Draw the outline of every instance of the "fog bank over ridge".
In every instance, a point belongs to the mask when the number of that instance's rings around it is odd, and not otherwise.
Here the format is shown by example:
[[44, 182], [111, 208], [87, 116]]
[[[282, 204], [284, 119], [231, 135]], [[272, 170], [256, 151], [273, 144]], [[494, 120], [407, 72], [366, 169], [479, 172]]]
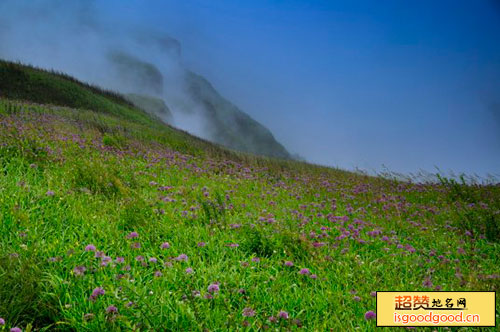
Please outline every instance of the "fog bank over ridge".
[[32, 6], [22, 3], [3, 3], [3, 12], [11, 12], [11, 19], [4, 22], [0, 32], [1, 49], [0, 56], [7, 59], [65, 72], [87, 82], [123, 93], [138, 106], [156, 115], [166, 122], [199, 136], [236, 150], [289, 159], [291, 155], [275, 139], [269, 130], [254, 120], [220, 95], [206, 79], [194, 73], [183, 65], [181, 43], [166, 33], [109, 21], [99, 16], [92, 2], [78, 1], [71, 4], [58, 1], [38, 1]]

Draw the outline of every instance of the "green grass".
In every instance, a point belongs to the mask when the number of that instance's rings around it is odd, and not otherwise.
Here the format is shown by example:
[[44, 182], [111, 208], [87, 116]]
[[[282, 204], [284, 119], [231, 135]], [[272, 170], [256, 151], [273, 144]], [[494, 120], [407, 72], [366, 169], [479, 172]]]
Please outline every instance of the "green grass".
[[[98, 101], [85, 105], [37, 105], [45, 101], [26, 93], [1, 95], [30, 102], [0, 99], [0, 304], [0, 316], [6, 320], [6, 328], [17, 326], [28, 329], [94, 331], [133, 330], [255, 330], [267, 328], [288, 330], [376, 330], [375, 322], [364, 320], [365, 311], [375, 310], [375, 299], [370, 292], [386, 290], [430, 290], [423, 283], [427, 279], [444, 290], [499, 290], [499, 238], [496, 230], [500, 198], [498, 185], [466, 185], [444, 181], [438, 184], [418, 184], [368, 176], [296, 162], [262, 158], [226, 150], [154, 121], [146, 114], [108, 95], [68, 80], [68, 84], [89, 91], [96, 100], [114, 105], [110, 110], [90, 107]], [[96, 287], [102, 287], [106, 292], [92, 301], [90, 297]], [[289, 313], [289, 319], [270, 320], [282, 310]], [[89, 244], [95, 245], [104, 258], [84, 249]], [[303, 268], [309, 269], [316, 279], [297, 273]], [[212, 295], [207, 288], [217, 282], [220, 290]], [[253, 317], [243, 317], [245, 307], [256, 311]], [[108, 306], [117, 306], [118, 314], [106, 313]], [[174, 259], [183, 254], [189, 256], [187, 261]], [[138, 238], [128, 239], [130, 232], [138, 232]], [[40, 71], [45, 80], [50, 81], [50, 74]], [[159, 248], [165, 241], [171, 245], [168, 249]], [[86, 267], [81, 276], [75, 268]], [[124, 263], [116, 262], [116, 257], [123, 257]]]

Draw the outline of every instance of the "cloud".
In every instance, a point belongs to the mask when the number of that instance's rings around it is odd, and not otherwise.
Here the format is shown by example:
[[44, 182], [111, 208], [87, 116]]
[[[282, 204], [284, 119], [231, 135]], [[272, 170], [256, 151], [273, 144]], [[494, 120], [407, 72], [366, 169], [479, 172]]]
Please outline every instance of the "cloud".
[[[195, 109], [199, 106], [192, 103], [184, 90], [184, 82], [185, 69], [181, 61], [181, 46], [179, 41], [147, 24], [145, 19], [139, 24], [131, 24], [118, 15], [102, 9], [96, 1], [82, 0], [71, 1], [61, 0], [1, 0], [0, 5], [0, 57], [41, 67], [65, 72], [82, 80], [107, 88], [127, 93], [140, 93], [167, 99], [170, 107], [178, 116], [178, 125], [184, 129], [205, 138], [210, 138], [201, 123], [206, 122]], [[186, 109], [192, 110], [188, 115], [184, 115]]]
[[[0, 35], [0, 42], [4, 46], [0, 51], [0, 56], [8, 59], [64, 72], [91, 83], [126, 94], [139, 94], [156, 97], [165, 101], [173, 116], [173, 124], [196, 135], [239, 150], [281, 157], [289, 157], [288, 152], [277, 142], [269, 131], [222, 97], [204, 77], [195, 74], [183, 65], [181, 43], [170, 35], [157, 29], [148, 21], [147, 16], [140, 17], [138, 22], [130, 22], [123, 13], [115, 14], [111, 8], [102, 9], [95, 1], [36, 0], [32, 2], [20, 0], [5, 0], [0, 7], [5, 29]], [[162, 119], [171, 124], [172, 117]]]

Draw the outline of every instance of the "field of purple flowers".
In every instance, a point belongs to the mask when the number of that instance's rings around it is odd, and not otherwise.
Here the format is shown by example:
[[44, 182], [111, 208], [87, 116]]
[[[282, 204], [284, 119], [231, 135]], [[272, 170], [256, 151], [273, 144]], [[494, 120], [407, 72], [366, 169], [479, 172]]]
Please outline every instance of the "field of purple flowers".
[[500, 231], [500, 187], [496, 185], [471, 185], [444, 178], [439, 184], [403, 182], [288, 161], [277, 161], [226, 152], [215, 146], [205, 149], [203, 143], [191, 141], [180, 134], [170, 134], [130, 120], [93, 112], [0, 99], [0, 330], [14, 328], [104, 331], [111, 330], [296, 330], [375, 330], [375, 291], [387, 290], [498, 290], [500, 283], [499, 247]]

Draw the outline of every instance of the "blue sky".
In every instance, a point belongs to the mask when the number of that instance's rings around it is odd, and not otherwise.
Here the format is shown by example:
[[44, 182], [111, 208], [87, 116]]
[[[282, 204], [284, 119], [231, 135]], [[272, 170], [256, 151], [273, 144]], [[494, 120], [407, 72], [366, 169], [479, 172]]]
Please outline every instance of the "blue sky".
[[500, 3], [495, 0], [461, 1], [297, 1], [259, 1], [200, 0], [194, 1], [124, 0], [96, 1], [97, 15], [110, 25], [137, 27], [164, 32], [177, 38], [182, 44], [184, 61], [187, 66], [207, 77], [222, 94], [252, 116], [267, 126], [290, 151], [299, 153], [312, 162], [350, 169], [356, 168], [377, 171], [384, 165], [391, 170], [403, 172], [434, 171], [436, 166], [445, 171], [500, 175]]
[[[493, 1], [205, 1], [176, 2], [132, 2], [125, 15], [139, 25], [148, 17], [147, 23], [169, 32], [181, 40], [186, 64], [210, 79], [219, 91], [257, 119], [267, 125], [287, 147], [318, 163], [350, 168], [378, 170], [384, 165], [394, 171], [413, 172], [420, 170], [434, 171], [436, 166], [445, 171], [500, 174], [500, 126], [497, 106], [500, 102], [500, 6]], [[121, 19], [125, 13], [116, 13]]]

